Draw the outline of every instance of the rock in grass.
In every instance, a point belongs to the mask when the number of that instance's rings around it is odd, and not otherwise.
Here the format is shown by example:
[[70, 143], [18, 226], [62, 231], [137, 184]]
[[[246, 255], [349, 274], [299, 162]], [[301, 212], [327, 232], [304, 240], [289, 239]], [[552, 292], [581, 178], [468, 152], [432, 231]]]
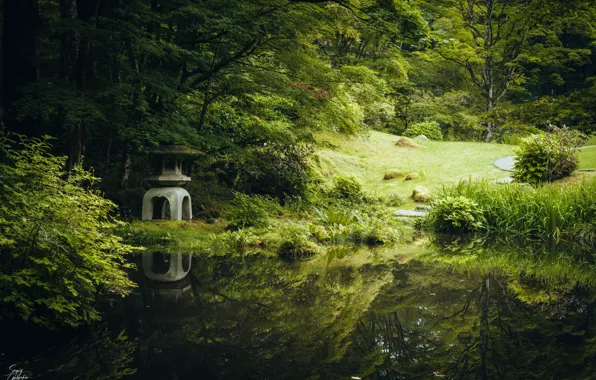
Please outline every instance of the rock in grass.
[[419, 177], [421, 176], [417, 173], [413, 172], [406, 175], [405, 180], [407, 181], [417, 179], [421, 178]]
[[294, 241], [285, 241], [280, 247], [278, 251], [278, 255], [282, 258], [288, 261], [298, 261], [305, 260], [314, 256], [322, 252], [322, 248], [313, 242], [309, 241], [302, 241], [298, 242]]
[[412, 199], [416, 202], [425, 202], [429, 200], [430, 200], [430, 191], [425, 187], [421, 186], [417, 186], [414, 190], [412, 194]]
[[385, 174], [383, 178], [385, 180], [389, 180], [403, 176], [403, 175], [400, 171], [396, 170], [388, 170]]
[[410, 210], [400, 209], [401, 210], [397, 210], [394, 212], [394, 216], [400, 217], [411, 218], [419, 218], [423, 217], [427, 215], [427, 212]]
[[418, 148], [418, 144], [413, 140], [409, 138], [405, 137], [399, 137], [395, 145], [400, 147], [417, 148]]
[[420, 135], [416, 137], [415, 140], [422, 141], [427, 141], [430, 139], [424, 135]]

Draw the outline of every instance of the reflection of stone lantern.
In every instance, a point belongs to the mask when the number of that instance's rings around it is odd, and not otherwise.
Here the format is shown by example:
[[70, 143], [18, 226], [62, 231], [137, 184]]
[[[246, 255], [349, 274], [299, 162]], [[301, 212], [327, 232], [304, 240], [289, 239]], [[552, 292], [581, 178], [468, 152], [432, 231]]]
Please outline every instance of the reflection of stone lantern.
[[[187, 190], [182, 187], [189, 183], [191, 178], [183, 173], [183, 161], [185, 157], [200, 155], [200, 152], [181, 145], [170, 145], [161, 147], [152, 153], [156, 156], [154, 171], [154, 175], [145, 179], [153, 187], [144, 194], [142, 210], [142, 220], [147, 221], [156, 220], [184, 220], [188, 221], [192, 220], [191, 197]], [[177, 254], [167, 255], [157, 252], [145, 254], [142, 260], [144, 273], [149, 279], [162, 282], [171, 282], [180, 280], [186, 276], [190, 270], [191, 258], [189, 254]]]
[[151, 280], [162, 282], [173, 282], [183, 279], [189, 273], [191, 266], [191, 256], [188, 254], [167, 254], [160, 252], [152, 252], [143, 255], [142, 264], [145, 276]]
[[149, 221], [156, 219], [188, 220], [192, 220], [191, 201], [190, 194], [183, 187], [191, 181], [190, 177], [185, 175], [182, 170], [184, 157], [200, 155], [200, 152], [181, 145], [170, 145], [163, 146], [152, 153], [156, 156], [154, 172], [153, 176], [145, 178], [153, 187], [144, 194], [142, 210], [142, 220]]

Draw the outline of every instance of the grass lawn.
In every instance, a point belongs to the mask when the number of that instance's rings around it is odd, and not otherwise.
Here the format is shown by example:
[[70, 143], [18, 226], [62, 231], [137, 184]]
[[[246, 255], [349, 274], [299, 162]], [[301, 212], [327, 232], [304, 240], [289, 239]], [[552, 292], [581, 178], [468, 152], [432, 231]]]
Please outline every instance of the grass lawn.
[[[405, 196], [410, 196], [414, 188], [420, 185], [428, 187], [431, 191], [439, 189], [442, 185], [472, 178], [483, 178], [491, 180], [507, 177], [508, 174], [494, 167], [493, 163], [496, 159], [513, 154], [511, 145], [462, 142], [437, 142], [433, 141], [419, 142], [419, 148], [407, 148], [395, 146], [396, 136], [379, 132], [371, 132], [369, 138], [361, 137], [349, 138], [334, 134], [321, 134], [319, 138], [332, 144], [338, 148], [325, 148], [318, 151], [323, 167], [330, 177], [337, 175], [354, 176], [360, 181], [367, 192], [379, 195], [398, 193]], [[419, 179], [405, 181], [403, 176], [390, 180], [383, 180], [384, 172], [395, 169], [405, 174], [415, 172], [421, 175]]]
[[579, 159], [580, 157], [579, 168], [582, 169], [596, 169], [596, 147], [590, 147], [579, 150]]
[[589, 138], [584, 145], [585, 146], [596, 146], [596, 135], [594, 135]]

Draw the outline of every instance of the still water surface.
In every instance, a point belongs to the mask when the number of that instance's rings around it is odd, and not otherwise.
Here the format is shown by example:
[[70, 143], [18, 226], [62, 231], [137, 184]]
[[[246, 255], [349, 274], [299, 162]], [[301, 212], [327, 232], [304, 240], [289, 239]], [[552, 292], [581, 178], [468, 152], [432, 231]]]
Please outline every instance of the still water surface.
[[325, 264], [290, 264], [265, 255], [225, 258], [195, 258], [190, 275], [176, 284], [158, 287], [153, 283], [140, 279], [140, 288], [125, 301], [105, 304], [106, 322], [80, 333], [74, 338], [28, 358], [4, 358], [1, 370], [7, 373], [11, 360], [29, 373], [31, 378], [66, 379], [457, 379], [596, 379], [596, 294], [591, 289], [594, 267], [592, 251], [568, 246], [515, 247], [450, 241], [424, 248], [423, 253], [410, 260], [401, 255], [399, 246], [394, 260], [375, 259], [377, 252], [359, 253], [370, 256], [366, 260]]

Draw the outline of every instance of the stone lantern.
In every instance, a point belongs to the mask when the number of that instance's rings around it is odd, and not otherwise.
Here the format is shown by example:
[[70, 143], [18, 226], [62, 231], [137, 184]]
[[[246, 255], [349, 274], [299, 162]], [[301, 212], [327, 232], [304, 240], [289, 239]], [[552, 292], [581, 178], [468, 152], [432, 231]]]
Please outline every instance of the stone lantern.
[[[179, 145], [163, 146], [153, 152], [155, 158], [154, 167], [154, 175], [145, 179], [153, 187], [146, 192], [143, 199], [142, 214], [142, 221], [163, 220], [184, 220], [188, 221], [192, 220], [191, 197], [187, 190], [182, 187], [190, 182], [191, 178], [183, 173], [183, 162], [185, 157], [201, 155], [201, 152]], [[146, 277], [152, 280], [162, 282], [174, 282], [182, 279], [190, 272], [191, 260], [190, 254], [165, 254], [158, 252], [143, 254], [142, 263], [143, 271]]]
[[185, 158], [202, 154], [201, 152], [189, 148], [181, 145], [166, 145], [159, 148], [151, 153], [155, 156], [154, 169], [154, 175], [145, 179], [153, 187], [144, 194], [142, 210], [142, 221], [150, 221], [155, 219], [168, 220], [186, 220], [188, 221], [192, 219], [191, 197], [187, 190], [182, 187], [191, 182], [191, 178], [183, 173], [183, 162]]

